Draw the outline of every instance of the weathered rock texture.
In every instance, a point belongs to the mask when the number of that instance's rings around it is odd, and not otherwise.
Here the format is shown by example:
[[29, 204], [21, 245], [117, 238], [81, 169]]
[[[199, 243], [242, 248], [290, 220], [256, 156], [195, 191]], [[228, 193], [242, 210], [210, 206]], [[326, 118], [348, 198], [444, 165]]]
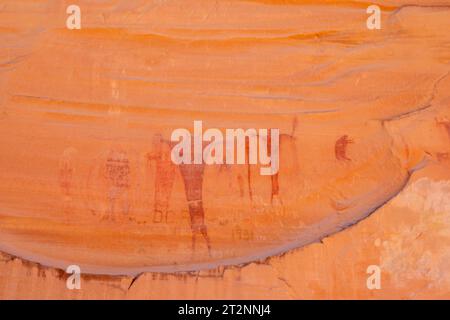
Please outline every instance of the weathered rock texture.
[[[72, 1], [0, 1], [0, 202], [0, 298], [364, 298], [450, 298], [450, 60], [450, 1], [377, 1], [382, 10], [382, 30], [366, 29], [368, 3], [359, 1], [156, 1], [77, 2], [82, 12], [82, 30], [69, 30], [65, 28], [66, 8]], [[177, 128], [192, 128], [193, 120], [202, 120], [205, 128], [280, 128], [280, 172], [275, 176], [259, 176], [259, 166], [235, 165], [211, 166], [175, 166], [170, 159], [170, 132]], [[65, 268], [74, 263], [82, 268], [82, 290], [67, 290]], [[382, 271], [381, 290], [369, 290], [366, 285], [369, 265], [378, 265]]]

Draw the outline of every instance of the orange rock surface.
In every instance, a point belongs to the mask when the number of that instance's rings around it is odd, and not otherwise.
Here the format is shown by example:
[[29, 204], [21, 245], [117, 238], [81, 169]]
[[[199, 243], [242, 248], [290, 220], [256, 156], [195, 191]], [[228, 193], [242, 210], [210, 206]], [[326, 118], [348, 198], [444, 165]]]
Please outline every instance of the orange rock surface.
[[[0, 268], [0, 298], [132, 298], [175, 299], [210, 298], [339, 299], [450, 298], [450, 31], [450, 1], [380, 1], [382, 29], [368, 31], [366, 24], [368, 3], [360, 1], [192, 1], [80, 1], [82, 30], [66, 29], [66, 8], [72, 2], [24, 1], [0, 1]], [[276, 176], [260, 176], [258, 165], [174, 165], [170, 158], [170, 133], [177, 128], [192, 128], [193, 120], [202, 120], [204, 128], [280, 128], [280, 170]], [[68, 290], [65, 271], [68, 265], [79, 265], [82, 271], [82, 290]], [[382, 288], [374, 290], [367, 288], [368, 266], [380, 266]]]

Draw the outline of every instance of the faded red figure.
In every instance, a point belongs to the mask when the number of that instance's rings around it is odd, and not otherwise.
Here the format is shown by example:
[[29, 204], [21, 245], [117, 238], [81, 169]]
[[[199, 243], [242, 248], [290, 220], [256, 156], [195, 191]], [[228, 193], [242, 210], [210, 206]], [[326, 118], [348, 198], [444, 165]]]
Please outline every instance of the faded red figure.
[[104, 173], [109, 186], [108, 193], [108, 198], [110, 205], [110, 218], [114, 220], [116, 213], [116, 205], [121, 205], [122, 213], [128, 214], [129, 210], [129, 195], [128, 193], [130, 185], [130, 167], [129, 160], [125, 152], [121, 151], [111, 151], [109, 154], [105, 164], [105, 171]]
[[348, 145], [354, 143], [354, 141], [353, 140], [348, 138], [348, 135], [344, 135], [338, 139], [335, 144], [335, 156], [337, 160], [351, 161], [351, 159], [347, 157], [346, 153]]
[[63, 207], [63, 212], [66, 213], [72, 210], [72, 192], [74, 171], [73, 158], [77, 151], [71, 147], [64, 150], [63, 154], [60, 159], [59, 166], [59, 184], [63, 198], [62, 197]]
[[60, 159], [59, 172], [59, 182], [62, 193], [65, 197], [70, 197], [71, 193], [71, 189], [72, 181], [74, 170], [68, 152], [65, 151], [63, 156], [61, 160]]
[[170, 158], [170, 142], [163, 140], [161, 135], [155, 135], [153, 142], [153, 152], [147, 155], [147, 161], [155, 161], [156, 166], [155, 187], [154, 203], [153, 222], [167, 222], [168, 218], [169, 204], [176, 173], [176, 167], [172, 162]]

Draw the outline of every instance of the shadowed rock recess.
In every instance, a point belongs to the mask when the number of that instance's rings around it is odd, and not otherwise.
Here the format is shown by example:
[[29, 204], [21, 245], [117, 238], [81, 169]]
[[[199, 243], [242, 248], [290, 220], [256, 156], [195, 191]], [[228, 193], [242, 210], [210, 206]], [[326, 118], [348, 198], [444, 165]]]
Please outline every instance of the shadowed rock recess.
[[[81, 10], [81, 30], [66, 29], [68, 1], [42, 1], [4, 0], [0, 5], [0, 298], [105, 298], [112, 299], [135, 298], [167, 299], [186, 298], [319, 299], [342, 298], [377, 299], [450, 298], [450, 57], [450, 1], [376, 1], [382, 11], [380, 31], [366, 29], [367, 7], [372, 4], [362, 1], [270, 1], [148, 0], [76, 1]], [[261, 164], [175, 165], [171, 160], [171, 132], [178, 128], [192, 128], [193, 121], [201, 119], [204, 129], [280, 129], [279, 172], [271, 176], [260, 175]], [[82, 269], [81, 290], [66, 289], [67, 266], [76, 264]], [[367, 288], [368, 266], [380, 266], [381, 288], [373, 291]]]

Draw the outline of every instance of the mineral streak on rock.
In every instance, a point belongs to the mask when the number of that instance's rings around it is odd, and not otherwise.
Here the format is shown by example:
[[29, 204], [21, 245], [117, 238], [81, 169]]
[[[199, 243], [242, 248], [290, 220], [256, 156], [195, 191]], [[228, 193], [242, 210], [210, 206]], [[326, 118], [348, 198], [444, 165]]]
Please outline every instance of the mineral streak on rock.
[[[21, 297], [102, 298], [270, 298], [328, 298], [449, 298], [448, 255], [450, 210], [445, 200], [448, 196], [450, 140], [450, 33], [450, 1], [378, 1], [382, 14], [382, 30], [366, 29], [366, 1], [276, 1], [266, 0], [208, 1], [204, 0], [81, 2], [82, 30], [67, 30], [65, 4], [59, 2], [6, 0], [0, 4], [0, 252], [0, 298]], [[170, 159], [172, 130], [191, 127], [194, 120], [201, 120], [205, 129], [280, 128], [280, 170], [275, 176], [260, 176], [260, 165], [174, 165]], [[67, 292], [61, 272], [73, 263], [82, 267], [85, 292]], [[378, 263], [383, 271], [383, 290], [375, 292], [366, 289], [366, 266]]]

